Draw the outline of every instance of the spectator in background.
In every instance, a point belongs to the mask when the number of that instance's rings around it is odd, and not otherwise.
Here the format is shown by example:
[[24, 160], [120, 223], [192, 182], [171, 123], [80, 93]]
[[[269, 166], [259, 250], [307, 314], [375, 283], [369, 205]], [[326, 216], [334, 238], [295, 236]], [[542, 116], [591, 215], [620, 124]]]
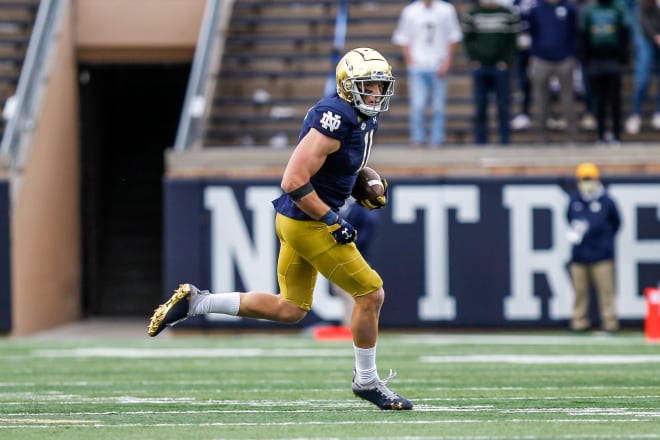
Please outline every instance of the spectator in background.
[[532, 84], [532, 94], [535, 107], [535, 116], [540, 132], [540, 142], [548, 142], [549, 138], [546, 123], [550, 115], [551, 103], [550, 99], [549, 84], [551, 77], [556, 76], [560, 89], [560, 103], [562, 116], [566, 119], [568, 126], [568, 142], [575, 142], [577, 138], [577, 124], [575, 106], [575, 101], [573, 95], [573, 72], [575, 68], [575, 64], [577, 32], [577, 11], [573, 3], [568, 0], [541, 0], [525, 14], [525, 19], [529, 24], [529, 31], [531, 39], [531, 56], [529, 70], [529, 74]]
[[[641, 128], [642, 122], [643, 105], [652, 76], [656, 76], [656, 87], [660, 87], [660, 77], [656, 71], [660, 65], [660, 51], [657, 44], [642, 28], [639, 16], [651, 13], [653, 16], [653, 10], [658, 10], [655, 0], [627, 0], [628, 9], [634, 46], [634, 84], [632, 106], [632, 112], [625, 122], [625, 131], [629, 134], [638, 134]], [[660, 90], [656, 90], [654, 102], [655, 111], [651, 120], [651, 126], [656, 130], [660, 129]]]
[[403, 8], [392, 38], [393, 43], [401, 46], [407, 69], [410, 106], [409, 121], [410, 138], [413, 145], [422, 146], [427, 144], [425, 117], [426, 106], [430, 99], [432, 111], [429, 143], [435, 147], [443, 145], [445, 141], [445, 108], [447, 93], [448, 77], [456, 49], [462, 38], [462, 34], [456, 10], [452, 4], [439, 0], [418, 0]]
[[614, 268], [615, 236], [620, 227], [620, 218], [616, 204], [609, 196], [601, 183], [599, 169], [592, 163], [582, 163], [576, 168], [577, 191], [571, 193], [567, 213], [569, 228], [568, 239], [572, 246], [571, 260], [569, 267], [575, 293], [575, 299], [570, 329], [574, 331], [587, 331], [591, 325], [588, 314], [590, 285], [594, 285], [597, 291], [602, 331], [611, 332], [618, 331], [619, 325], [615, 305]]
[[[587, 6], [582, 17], [580, 27], [580, 48], [581, 58], [587, 77], [591, 96], [594, 102], [597, 124], [598, 141], [604, 143], [620, 143], [621, 137], [621, 95], [623, 70], [628, 58], [629, 31], [630, 27], [627, 13], [622, 5], [616, 0], [599, 0]], [[609, 113], [611, 121], [611, 128], [607, 124], [607, 117]], [[609, 127], [612, 131], [611, 136], [606, 136], [606, 132]]]
[[639, 14], [640, 25], [645, 37], [653, 42], [656, 49], [660, 46], [660, 5], [654, 0], [641, 0]]
[[529, 25], [527, 18], [530, 10], [535, 4], [537, 0], [514, 0], [512, 9], [520, 18], [520, 29], [517, 38], [517, 50], [515, 56], [515, 65], [516, 85], [520, 94], [520, 112], [511, 120], [511, 128], [514, 130], [523, 130], [528, 129], [531, 125], [530, 113], [531, 97], [531, 83], [528, 73], [528, 69], [530, 56], [531, 40], [529, 33]]
[[[585, 68], [584, 63], [580, 62], [576, 67], [574, 74], [574, 91], [577, 99], [582, 101], [584, 105], [584, 111], [580, 120], [580, 128], [586, 131], [592, 131], [596, 130], [595, 105], [589, 85]], [[581, 23], [584, 13], [589, 5], [593, 4], [593, 0], [575, 0], [575, 4], [578, 12], [578, 24]]]
[[519, 27], [519, 18], [508, 8], [500, 5], [499, 0], [479, 0], [478, 4], [471, 8], [462, 18], [465, 47], [474, 67], [472, 72], [473, 80], [473, 93], [475, 109], [475, 143], [480, 144], [488, 144], [488, 107], [489, 95], [494, 92], [496, 100], [499, 140], [500, 144], [509, 144], [510, 140], [509, 114], [510, 108], [509, 94], [510, 68], [516, 48], [516, 37]]

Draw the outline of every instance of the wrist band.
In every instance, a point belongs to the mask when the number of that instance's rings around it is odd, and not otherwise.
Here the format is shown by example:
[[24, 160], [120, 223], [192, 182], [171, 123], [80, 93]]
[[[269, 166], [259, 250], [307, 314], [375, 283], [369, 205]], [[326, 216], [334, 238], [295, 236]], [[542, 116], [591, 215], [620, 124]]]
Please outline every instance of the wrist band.
[[288, 193], [287, 193], [291, 198], [294, 202], [298, 202], [301, 198], [315, 190], [314, 189], [314, 188], [310, 182], [306, 183], [300, 187]]
[[329, 226], [330, 226], [336, 223], [339, 217], [339, 215], [331, 210], [327, 211], [322, 217], [319, 218], [319, 220]]

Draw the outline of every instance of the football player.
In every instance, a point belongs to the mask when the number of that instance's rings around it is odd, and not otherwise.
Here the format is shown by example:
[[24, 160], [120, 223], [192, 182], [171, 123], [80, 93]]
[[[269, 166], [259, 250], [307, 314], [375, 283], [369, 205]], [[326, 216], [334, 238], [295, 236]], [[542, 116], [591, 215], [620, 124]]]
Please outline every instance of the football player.
[[[311, 307], [313, 290], [319, 272], [354, 297], [355, 303], [351, 319], [355, 360], [352, 388], [354, 394], [386, 410], [412, 410], [412, 403], [389, 389], [387, 383], [395, 374], [392, 370], [387, 378], [381, 380], [376, 369], [376, 347], [380, 309], [384, 300], [383, 282], [378, 273], [369, 266], [355, 245], [357, 230], [338, 214], [339, 209], [350, 196], [358, 171], [368, 163], [380, 113], [388, 109], [395, 82], [390, 65], [378, 51], [368, 48], [356, 48], [345, 54], [336, 67], [337, 94], [319, 100], [305, 116], [298, 142], [286, 166], [281, 183], [283, 194], [273, 202], [276, 212], [276, 232], [281, 244], [277, 268], [280, 293], [251, 292], [210, 293], [201, 291], [191, 284], [182, 284], [167, 302], [156, 309], [148, 326], [148, 334], [152, 336], [190, 316], [208, 313], [217, 313], [289, 323], [296, 323], [303, 319]], [[383, 196], [372, 208], [383, 208], [388, 201]]]

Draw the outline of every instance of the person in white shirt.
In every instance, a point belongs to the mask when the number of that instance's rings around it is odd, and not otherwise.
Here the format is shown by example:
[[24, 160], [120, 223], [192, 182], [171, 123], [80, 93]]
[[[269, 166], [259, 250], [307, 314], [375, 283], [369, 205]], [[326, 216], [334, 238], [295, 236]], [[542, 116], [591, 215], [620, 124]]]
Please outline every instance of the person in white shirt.
[[447, 93], [448, 77], [454, 55], [463, 37], [456, 10], [452, 4], [441, 0], [417, 0], [403, 8], [396, 28], [392, 37], [393, 42], [401, 47], [407, 67], [410, 108], [410, 136], [412, 144], [416, 146], [427, 146], [427, 134], [425, 120], [425, 111], [429, 98], [432, 110], [429, 144], [440, 147], [445, 141], [445, 106]]

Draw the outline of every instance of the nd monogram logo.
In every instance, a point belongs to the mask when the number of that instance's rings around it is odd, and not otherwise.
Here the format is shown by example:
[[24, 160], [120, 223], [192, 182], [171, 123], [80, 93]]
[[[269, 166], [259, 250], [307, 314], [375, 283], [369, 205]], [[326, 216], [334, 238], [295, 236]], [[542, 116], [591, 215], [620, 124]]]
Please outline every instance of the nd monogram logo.
[[341, 116], [333, 114], [331, 111], [326, 111], [323, 115], [320, 123], [323, 128], [332, 132], [336, 130], [340, 127], [341, 121]]

